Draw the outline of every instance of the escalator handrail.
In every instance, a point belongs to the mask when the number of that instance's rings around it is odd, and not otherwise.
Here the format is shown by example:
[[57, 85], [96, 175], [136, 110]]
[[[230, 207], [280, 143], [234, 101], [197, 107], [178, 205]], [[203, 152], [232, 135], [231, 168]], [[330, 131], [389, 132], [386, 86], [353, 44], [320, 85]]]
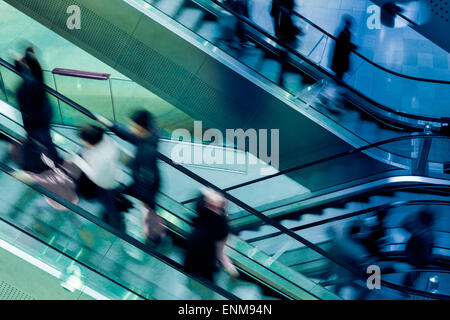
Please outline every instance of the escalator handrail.
[[[341, 261], [302, 237], [298, 235], [271, 218], [266, 216], [257, 210], [244, 203], [212, 183], [192, 172], [180, 164], [175, 163], [168, 157], [159, 152], [158, 157], [172, 167], [188, 176], [203, 185], [209, 187], [222, 193], [226, 199], [257, 217], [266, 223], [274, 227], [317, 252], [331, 261], [341, 266], [362, 279], [365, 275], [356, 270], [351, 266]], [[89, 220], [94, 219], [96, 224], [105, 225], [106, 229], [116, 235], [120, 234], [127, 239], [134, 243], [144, 251], [149, 250], [154, 252], [154, 254], [168, 260], [168, 258], [154, 251], [135, 239], [111, 227], [80, 208], [82, 216]], [[50, 93], [67, 104], [89, 117], [93, 120], [99, 122], [91, 112], [72, 100], [64, 96], [55, 90], [45, 85], [46, 91]], [[423, 295], [424, 293], [417, 290], [396, 285], [382, 280], [385, 285], [394, 289], [418, 295]], [[0, 58], [0, 63], [15, 73], [20, 74], [12, 65]], [[67, 203], [67, 207], [70, 209], [74, 208], [79, 209], [71, 203]], [[52, 195], [57, 199], [50, 197], [58, 202], [58, 198], [65, 203], [64, 199], [61, 198], [56, 195]], [[4, 171], [9, 174], [5, 169], [3, 164], [0, 164], [0, 170]], [[169, 260], [180, 268], [181, 265], [170, 259]], [[402, 139], [407, 137], [398, 137], [389, 140]], [[37, 186], [33, 186], [34, 189], [44, 189]], [[429, 298], [437, 295], [430, 294]], [[208, 284], [215, 287], [215, 284]], [[218, 287], [221, 291], [224, 290]], [[231, 294], [229, 293], [225, 291], [226, 294]]]
[[[249, 19], [242, 16], [216, 0], [209, 0], [213, 3], [232, 14], [240, 20], [259, 32], [269, 39], [307, 63], [314, 68], [325, 74], [332, 79], [337, 79], [334, 75], [324, 68], [316, 64], [305, 57], [296, 50], [289, 46], [280, 42], [279, 39], [272, 35]], [[343, 85], [349, 90], [378, 108], [390, 113], [409, 119], [443, 123], [443, 122], [447, 121], [441, 118], [437, 118], [428, 116], [419, 116], [421, 115], [410, 114], [392, 109], [377, 102], [368, 97], [351, 87], [345, 83]], [[385, 68], [366, 58], [368, 62], [381, 69], [388, 72], [401, 77], [419, 81], [434, 82], [438, 80], [416, 78], [403, 75]], [[357, 107], [367, 113], [371, 113], [368, 109]], [[450, 81], [442, 81], [443, 84], [450, 84]], [[389, 121], [395, 121], [397, 120], [389, 118]], [[188, 0], [194, 2], [196, 0]], [[400, 125], [404, 127], [404, 124]]]
[[[111, 226], [82, 208], [68, 201], [39, 185], [33, 183], [29, 183], [18, 180], [22, 183], [25, 184], [39, 193], [55, 201], [87, 220], [137, 248], [155, 258], [174, 269], [183, 274], [187, 277], [192, 278], [206, 287], [231, 300], [241, 300], [238, 297], [206, 279], [201, 278], [190, 274], [185, 271], [182, 265], [160, 253], [150, 246], [143, 243], [123, 232]], [[11, 174], [14, 170], [0, 161], [0, 171], [1, 171], [17, 180], [18, 179]]]

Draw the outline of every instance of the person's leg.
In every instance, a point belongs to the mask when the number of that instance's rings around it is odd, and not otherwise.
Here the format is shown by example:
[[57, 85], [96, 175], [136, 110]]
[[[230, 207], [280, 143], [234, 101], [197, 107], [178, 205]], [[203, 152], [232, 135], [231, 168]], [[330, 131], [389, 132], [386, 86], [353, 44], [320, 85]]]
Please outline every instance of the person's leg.
[[30, 171], [36, 173], [40, 173], [48, 168], [42, 160], [41, 155], [42, 150], [32, 139], [27, 139], [24, 146], [24, 151], [23, 160], [21, 164], [21, 169], [26, 171]]
[[338, 85], [341, 85], [342, 84], [344, 72], [340, 71], [336, 71], [335, 73], [336, 79], [338, 81], [336, 81]]
[[111, 225], [123, 231], [123, 222], [121, 214], [117, 208], [115, 204], [115, 190], [108, 190], [99, 188], [98, 193], [98, 200], [103, 204], [105, 211], [103, 218], [107, 222]]

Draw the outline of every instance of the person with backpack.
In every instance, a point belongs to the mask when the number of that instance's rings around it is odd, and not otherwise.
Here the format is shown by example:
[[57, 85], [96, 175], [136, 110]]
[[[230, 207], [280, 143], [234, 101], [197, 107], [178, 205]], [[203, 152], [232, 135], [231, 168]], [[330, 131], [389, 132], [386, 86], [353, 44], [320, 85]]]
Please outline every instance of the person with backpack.
[[136, 146], [136, 153], [131, 163], [132, 174], [133, 182], [123, 190], [123, 193], [135, 198], [143, 203], [143, 229], [149, 244], [157, 243], [165, 236], [165, 229], [163, 219], [157, 214], [155, 198], [160, 186], [160, 176], [157, 164], [158, 152], [158, 129], [151, 113], [145, 110], [139, 110], [132, 115], [129, 128], [126, 127], [119, 123], [110, 121], [97, 114], [98, 121], [107, 127], [120, 138]]

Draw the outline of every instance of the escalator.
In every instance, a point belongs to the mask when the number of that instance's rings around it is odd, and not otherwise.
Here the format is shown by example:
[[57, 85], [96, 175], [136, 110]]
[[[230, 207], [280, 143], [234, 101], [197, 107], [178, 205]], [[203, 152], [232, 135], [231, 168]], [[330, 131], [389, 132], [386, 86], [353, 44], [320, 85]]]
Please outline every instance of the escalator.
[[[352, 56], [357, 70], [349, 78], [346, 88], [350, 91], [346, 118], [327, 113], [345, 127], [364, 136], [361, 128], [370, 128], [375, 123], [382, 128], [394, 130], [416, 130], [428, 123], [437, 131], [441, 123], [446, 122], [445, 115], [425, 107], [430, 104], [437, 106], [436, 110], [445, 110], [445, 102], [450, 81], [409, 76], [393, 71], [373, 62], [354, 49]], [[266, 28], [260, 27], [235, 12], [230, 13], [227, 8], [219, 0], [201, 1], [178, 1], [148, 0], [152, 5], [187, 27], [218, 46], [271, 81], [276, 83], [280, 70], [278, 54], [281, 45]], [[329, 56], [335, 37], [294, 10], [292, 15], [296, 24], [301, 23], [307, 34], [300, 38], [301, 44], [294, 48], [287, 48], [293, 55], [291, 63], [292, 70], [287, 75], [287, 84], [282, 88], [323, 111], [317, 98], [321, 93], [324, 80], [333, 78], [328, 64]], [[231, 14], [245, 23], [256, 48], [233, 50], [220, 43], [221, 31], [220, 18]], [[431, 99], [418, 98], [416, 90], [419, 86], [433, 91], [437, 94]], [[382, 130], [375, 131], [371, 128], [371, 133], [379, 139], [393, 136]], [[364, 137], [371, 142], [376, 142], [369, 134]], [[394, 99], [394, 92], [386, 86], [396, 88], [395, 93], [398, 97]], [[380, 88], [376, 88], [374, 84], [378, 79]], [[362, 122], [356, 128], [354, 122]], [[367, 118], [373, 120], [366, 123]], [[208, 12], [202, 15], [202, 10]], [[409, 105], [406, 101], [412, 101]]]
[[[90, 213], [81, 208], [67, 203], [49, 192], [38, 187], [32, 187], [53, 199], [58, 201], [75, 212], [78, 217], [74, 219], [72, 212], [63, 219], [70, 222], [66, 225], [60, 222], [55, 225], [55, 221], [48, 221], [47, 229], [52, 227], [52, 231], [47, 235], [35, 227], [36, 220], [24, 213], [31, 208], [23, 201], [18, 201], [10, 195], [15, 194], [11, 191], [2, 203], [13, 203], [14, 210], [4, 216], [4, 220], [11, 220], [20, 225], [29, 233], [34, 232], [36, 236], [49, 240], [53, 246], [62, 248], [69, 255], [73, 248], [69, 241], [82, 241], [82, 249], [76, 253], [76, 257], [88, 266], [99, 262], [99, 256], [105, 248], [105, 244], [93, 243], [99, 241], [109, 243], [106, 247], [111, 246], [101, 261], [101, 265], [95, 265], [96, 270], [103, 272], [116, 281], [147, 298], [151, 296], [155, 298], [187, 298], [181, 294], [168, 296], [159, 291], [158, 283], [162, 278], [162, 273], [167, 276], [167, 270], [163, 269], [155, 275], [155, 270], [161, 270], [153, 264], [147, 264], [147, 259], [139, 254], [137, 248], [141, 248], [144, 253], [149, 251], [143, 244], [130, 236], [124, 235], [101, 222]], [[250, 247], [237, 238], [232, 236], [228, 244], [228, 253], [234, 261], [239, 261], [244, 264], [237, 264], [240, 270], [254, 272], [255, 266], [260, 268], [264, 267], [288, 277], [285, 281], [291, 285], [297, 284], [300, 279], [304, 287], [306, 278], [301, 278], [298, 273], [288, 270], [275, 260], [267, 256], [256, 247]], [[157, 202], [160, 209], [166, 209], [159, 212], [166, 220], [172, 233], [182, 238], [186, 236], [190, 230], [189, 216], [193, 216], [191, 211], [174, 201], [170, 202], [168, 197], [164, 197]], [[156, 257], [166, 257], [162, 253], [170, 257], [164, 260], [176, 266], [176, 260], [180, 260], [180, 252], [171, 244], [170, 250], [164, 246], [157, 249]], [[82, 217], [94, 225], [89, 227], [89, 231], [95, 236], [91, 239], [79, 231], [87, 229], [78, 225], [79, 230], [73, 230], [73, 223]], [[332, 294], [323, 289], [317, 283], [311, 291], [326, 299], [334, 298]], [[229, 284], [229, 282], [220, 284], [242, 295], [246, 298], [254, 298], [254, 296], [244, 294], [238, 290], [240, 283]], [[419, 297], [445, 298], [445, 295], [429, 295], [420, 291], [411, 291]], [[251, 262], [236, 258], [238, 254], [243, 252], [252, 257]], [[149, 285], [146, 272], [150, 268], [154, 283]], [[218, 298], [208, 291], [197, 297]], [[105, 235], [109, 232], [119, 236], [118, 241], [112, 241], [111, 236]], [[170, 293], [174, 294], [184, 290], [171, 288]], [[14, 183], [8, 183], [9, 191], [15, 189]], [[11, 170], [4, 165], [2, 167], [3, 173]], [[45, 221], [41, 210], [39, 222]], [[168, 280], [164, 277], [164, 288], [167, 288]], [[139, 261], [138, 266], [130, 261], [132, 259]], [[3, 178], [15, 180], [8, 176], [3, 175]], [[278, 287], [286, 284], [279, 283], [278, 282]], [[285, 286], [282, 290], [289, 291]], [[31, 198], [28, 193], [25, 198]], [[266, 269], [265, 276], [269, 278]], [[20, 211], [19, 216], [14, 213]], [[181, 281], [178, 276], [177, 283]], [[16, 179], [15, 183], [21, 184]], [[185, 280], [180, 283], [185, 285]], [[171, 280], [174, 275], [170, 274]], [[248, 288], [248, 284], [243, 286]], [[143, 284], [144, 280], [148, 281]]]
[[[449, 203], [447, 189], [447, 196], [440, 199], [430, 195], [424, 200], [399, 201], [371, 207], [361, 210], [350, 210], [335, 217], [308, 223], [304, 220], [301, 226], [292, 227], [292, 221], [285, 220], [281, 223], [297, 234], [329, 253], [332, 253], [334, 239], [330, 234], [330, 228], [341, 234], [351, 223], [374, 220], [377, 213], [385, 209], [388, 213], [384, 221], [384, 227], [386, 231], [386, 237], [383, 243], [380, 256], [374, 264], [378, 265], [398, 263], [397, 272], [389, 271], [393, 278], [387, 278], [396, 283], [401, 283], [402, 278], [400, 274], [405, 275], [411, 268], [406, 262], [405, 246], [409, 236], [407, 232], [402, 228], [401, 223], [408, 215], [413, 214], [425, 206], [431, 208], [436, 212], [435, 216], [436, 220], [433, 230], [435, 241], [433, 249], [433, 264], [427, 267], [430, 271], [434, 270], [435, 274], [448, 272], [450, 265], [450, 238], [448, 216]], [[322, 257], [310, 248], [299, 243], [292, 243], [280, 252], [280, 243], [285, 243], [288, 239], [279, 232], [271, 232], [267, 229], [256, 231], [244, 231], [239, 234], [243, 239], [267, 253], [272, 254], [278, 253], [279, 261], [295, 270], [316, 280], [327, 288], [329, 288], [325, 283], [334, 283], [330, 279], [329, 271], [332, 266]], [[415, 288], [426, 289], [426, 279], [421, 279]], [[440, 293], [449, 295], [449, 288], [443, 283]]]
[[[285, 113], [283, 126], [279, 126], [272, 110], [267, 106], [275, 103], [270, 96], [274, 95], [301, 113], [308, 112], [315, 121], [354, 146], [398, 136], [399, 132], [422, 131], [427, 124], [437, 132], [445, 121], [441, 116], [405, 112], [400, 105], [386, 105], [381, 101], [392, 94], [383, 83], [378, 91], [372, 90], [375, 79], [388, 79], [389, 84], [399, 83], [404, 92], [395, 92], [405, 101], [414, 101], [414, 88], [420, 87], [435, 91], [438, 101], [420, 101], [420, 109], [428, 112], [427, 104], [444, 103], [449, 81], [409, 77], [389, 70], [374, 63], [357, 52], [353, 53], [360, 73], [374, 75], [372, 80], [355, 75], [348, 87], [350, 108], [336, 116], [324, 110], [317, 98], [322, 90], [324, 79], [329, 81], [332, 77], [323, 56], [334, 40], [333, 36], [296, 12], [295, 18], [307, 24], [308, 32], [301, 48], [286, 48], [291, 54], [291, 69], [287, 76], [290, 88], [281, 90], [275, 83], [280, 69], [279, 58], [280, 46], [270, 33], [248, 20], [228, 11], [222, 3], [216, 0], [158, 0], [116, 1], [108, 3], [109, 12], [100, 11], [100, 3], [94, 5], [81, 2], [77, 4], [89, 14], [85, 16], [86, 29], [70, 33], [62, 25], [64, 3], [42, 4], [32, 6], [17, 0], [6, 1], [99, 58], [196, 118], [201, 119], [220, 129], [236, 127], [247, 128], [248, 124], [232, 117], [234, 110], [239, 110], [241, 117], [253, 121], [253, 128], [290, 127], [286, 120], [294, 117], [299, 125], [301, 120], [277, 103], [277, 113]], [[222, 44], [220, 38], [220, 26], [222, 16], [235, 16], [246, 24], [253, 44], [248, 50], [239, 51], [233, 50]], [[96, 44], [95, 32], [100, 32], [100, 25], [112, 25], [109, 31], [112, 39], [119, 39], [116, 44], [112, 42]], [[161, 26], [153, 22], [158, 22], [171, 32], [161, 35]], [[235, 71], [247, 77], [247, 86]], [[271, 120], [270, 125], [261, 117], [262, 112]], [[214, 106], [215, 118], [210, 115], [211, 104]], [[264, 77], [264, 84], [253, 76]], [[286, 153], [293, 146], [286, 142]], [[258, 104], [258, 115], [253, 111]], [[130, 17], [125, 19], [124, 12]], [[144, 30], [153, 30], [151, 34]]]
[[[275, 185], [269, 186], [271, 190], [275, 190], [271, 199], [274, 203], [279, 200], [309, 197], [308, 192], [315, 193], [319, 190], [323, 190], [347, 183], [357, 185], [364, 181], [367, 175], [366, 168], [370, 168], [370, 175], [373, 179], [378, 175], [382, 177], [396, 171], [399, 173], [403, 169], [409, 170], [408, 176], [424, 170], [429, 171], [443, 172], [444, 168], [446, 144], [441, 148], [434, 145], [441, 143], [436, 138], [433, 147], [427, 146], [428, 139], [423, 136], [416, 139], [410, 138], [395, 140], [401, 133], [397, 132], [392, 140], [378, 145], [371, 145], [364, 142], [358, 152], [348, 144], [319, 125], [314, 125], [310, 122], [305, 122], [299, 112], [289, 108], [291, 113], [286, 117], [278, 106], [274, 109], [275, 104], [272, 98], [250, 94], [252, 104], [259, 103], [255, 99], [260, 99], [265, 107], [249, 118], [261, 120], [260, 125], [256, 126], [250, 125], [244, 108], [239, 108], [239, 116], [235, 117], [229, 109], [230, 104], [224, 105], [223, 113], [217, 113], [215, 109], [211, 117], [215, 122], [209, 126], [223, 129], [237, 127], [245, 129], [250, 128], [283, 128], [280, 132], [280, 161], [279, 172], [269, 180], [261, 174], [241, 176], [237, 175], [232, 179], [224, 178], [223, 174], [214, 180], [221, 189], [234, 188], [241, 198], [248, 193], [241, 193], [242, 190], [252, 191], [253, 185], [258, 192], [268, 187], [262, 180], [250, 186], [250, 180], [265, 179], [272, 184], [283, 182], [289, 183], [289, 192], [282, 193]], [[61, 114], [64, 123], [72, 124], [77, 116], [72, 113], [65, 103], [60, 103], [54, 113]], [[204, 120], [203, 112], [198, 113], [195, 111], [202, 101], [197, 101], [184, 110], [194, 118]], [[208, 180], [212, 172], [199, 172], [194, 168], [187, 166], [193, 171]], [[230, 122], [226, 125], [217, 125], [217, 121], [227, 121], [232, 118], [239, 118], [239, 123]], [[5, 67], [1, 71], [7, 74], [2, 76], [8, 80], [9, 66], [4, 61], [0, 63]], [[186, 202], [190, 200], [190, 194], [183, 194], [176, 199], [181, 202]], [[207, 110], [212, 111], [217, 105], [216, 100], [207, 103]], [[423, 161], [427, 149], [431, 149], [430, 162]], [[155, 70], [150, 73], [155, 76], [166, 73], [161, 70]], [[178, 52], [173, 52], [174, 55], [186, 53], [185, 46]], [[208, 67], [213, 62], [201, 61], [197, 67], [203, 64]], [[201, 73], [218, 74], [209, 70], [203, 69]], [[184, 102], [191, 99], [183, 95], [180, 99]], [[88, 103], [92, 111], [96, 110], [95, 104]], [[114, 115], [121, 110], [113, 109], [109, 114]], [[155, 63], [151, 67], [161, 67], [162, 63]], [[363, 125], [358, 131], [362, 131], [370, 126]], [[160, 11], [147, 6], [155, 14]], [[322, 161], [331, 155], [335, 155], [335, 158]], [[50, 12], [61, 9], [59, 4]], [[143, 22], [148, 22], [147, 17], [141, 16]], [[242, 84], [237, 86], [241, 88], [250, 93]], [[91, 27], [81, 32], [92, 32]], [[144, 60], [136, 64], [144, 69], [142, 64]], [[352, 170], [346, 170], [344, 166], [351, 166]], [[206, 48], [202, 47], [206, 51], [209, 47], [205, 41]], [[166, 95], [169, 101], [175, 101], [173, 99]], [[355, 124], [362, 123], [358, 121], [350, 121]], [[172, 2], [178, 6], [182, 2]], [[375, 134], [378, 140], [382, 135]], [[79, 118], [77, 123], [81, 123], [83, 119]], [[256, 208], [261, 204], [253, 203]], [[185, 42], [185, 38], [176, 40]], [[77, 42], [81, 47], [86, 48], [81, 43]], [[134, 54], [135, 50], [130, 50], [130, 54]], [[166, 84], [173, 84], [176, 82], [170, 81]], [[196, 91], [195, 95], [204, 91]], [[202, 55], [206, 59], [210, 56]], [[309, 139], [302, 139], [305, 135]], [[184, 6], [177, 9], [183, 10]], [[245, 190], [244, 185], [249, 185]], [[254, 193], [249, 193], [250, 198]], [[200, 10], [196, 6], [194, 10]], [[109, 13], [115, 15], [115, 11]], [[381, 179], [379, 185], [383, 185]], [[240, 185], [243, 188], [235, 188]], [[271, 208], [260, 208], [265, 210]], [[185, 87], [186, 92], [190, 91]], [[175, 41], [175, 37], [170, 39]]]
[[[298, 299], [315, 299], [319, 298], [330, 299], [337, 297], [316, 283], [280, 263], [257, 248], [250, 246], [237, 237], [232, 237], [228, 245], [227, 252], [243, 273], [251, 277], [256, 281], [280, 293], [282, 297]], [[188, 207], [175, 200], [177, 196], [176, 188], [171, 193], [165, 194], [158, 201], [161, 215], [166, 219], [173, 233], [185, 238], [189, 231], [190, 219], [193, 213]], [[96, 227], [95, 234], [103, 232], [99, 230], [103, 228], [119, 237], [121, 242], [125, 241], [125, 247], [137, 247], [146, 253], [148, 249], [134, 237], [139, 238], [139, 227], [136, 227], [138, 218], [134, 216], [134, 231], [131, 232], [135, 237], [119, 234], [93, 217], [91, 213], [95, 210], [87, 204], [89, 211], [68, 204], [64, 204], [78, 214], [101, 228]], [[187, 188], [196, 184], [195, 190], [202, 185], [215, 187], [209, 182], [194, 174], [182, 166], [173, 164], [161, 154], [161, 159], [165, 160], [165, 166], [160, 166], [163, 172], [171, 168], [179, 171], [178, 177], [182, 174], [187, 176], [179, 181], [193, 180], [188, 183], [182, 183]], [[119, 274], [116, 280], [124, 281], [123, 274], [127, 274], [125, 283], [132, 283], [134, 291], [145, 292], [149, 286], [143, 285], [141, 279], [136, 279], [132, 276], [133, 272], [126, 272], [131, 265], [123, 266], [107, 267], [110, 261], [102, 259], [109, 262], [104, 264], [105, 268], [115, 270], [115, 275]], [[266, 223], [276, 227], [282, 232], [292, 232], [232, 196], [225, 194], [234, 207], [238, 206], [255, 215]], [[3, 113], [10, 116], [4, 119], [10, 123], [4, 126], [6, 133], [12, 135], [19, 130], [20, 124], [11, 124], [11, 116], [15, 111], [17, 120], [17, 111], [10, 107], [9, 111]], [[221, 285], [239, 296], [247, 298], [256, 296], [244, 293], [241, 286], [235, 284], [230, 287], [230, 282], [224, 281]], [[157, 257], [164, 257], [172, 255], [172, 259], [179, 260], [181, 255], [171, 246], [169, 252], [164, 252], [164, 247], [158, 249], [165, 253]], [[62, 135], [55, 135], [55, 139], [58, 143], [73, 147], [74, 141], [66, 138]], [[87, 250], [88, 258], [95, 260], [99, 258], [98, 253]], [[128, 250], [124, 250], [128, 258], [134, 255], [134, 259], [140, 260], [140, 254], [132, 253]], [[20, 201], [9, 197], [4, 201], [21, 204], [28, 201]], [[67, 248], [67, 235], [63, 234], [61, 248]], [[60, 97], [67, 103], [71, 104], [76, 108], [81, 108], [65, 97]], [[45, 190], [38, 190], [54, 199], [62, 201]], [[415, 295], [431, 297], [423, 292], [411, 290]], [[87, 115], [90, 113], [85, 109], [79, 109]], [[68, 233], [72, 232], [72, 239], [80, 236], [73, 235], [73, 228]], [[110, 254], [115, 255], [118, 251], [112, 250]], [[176, 262], [169, 259], [170, 263], [176, 266]], [[402, 289], [394, 286], [394, 290], [404, 290]], [[430, 296], [436, 298], [444, 298], [441, 296]], [[112, 259], [116, 263], [120, 265], [119, 261]], [[68, 230], [59, 227], [57, 229]], [[4, 167], [5, 171], [10, 170]], [[137, 286], [138, 290], [133, 286]]]
[[[219, 286], [213, 286], [213, 290], [205, 289], [204, 281], [191, 284], [189, 278], [182, 272], [183, 250], [172, 244], [170, 240], [157, 248], [156, 252], [144, 245], [145, 240], [142, 233], [140, 211], [136, 209], [126, 215], [127, 235], [115, 230], [97, 218], [101, 212], [101, 208], [98, 204], [81, 201], [78, 206], [70, 204], [47, 190], [34, 186], [27, 186], [10, 176], [11, 169], [6, 162], [2, 167], [2, 185], [11, 191], [4, 200], [3, 217], [11, 224], [16, 224], [75, 257], [79, 257], [85, 264], [100, 271], [146, 298], [169, 299], [192, 299], [216, 299], [222, 296], [233, 299], [333, 299], [337, 297], [308, 280], [300, 274], [294, 272], [280, 264], [266, 265], [270, 257], [256, 251], [240, 239], [232, 237], [228, 245], [227, 252], [242, 274], [241, 279], [233, 280], [226, 274], [220, 271], [217, 282]], [[196, 214], [161, 191], [157, 204], [161, 214], [166, 220], [174, 237], [182, 233], [184, 239], [191, 230], [190, 219]], [[5, 137], [16, 140], [24, 137], [24, 131], [20, 124], [20, 116], [14, 108], [2, 103], [1, 127]], [[41, 217], [45, 211], [34, 203], [40, 199], [39, 192], [71, 209], [64, 217], [65, 223], [51, 214], [47, 217]], [[67, 153], [66, 148], [74, 152], [81, 146], [76, 141], [59, 133], [60, 127], [54, 130], [54, 139], [57, 143], [61, 152]], [[179, 184], [188, 177], [183, 177], [182, 172], [176, 174], [176, 169], [168, 165], [160, 164], [163, 177], [169, 175]], [[165, 263], [177, 270], [175, 275], [166, 271]], [[168, 286], [174, 286], [174, 295], [164, 294]], [[7, 144], [2, 144], [3, 156], [8, 154]], [[185, 187], [199, 190], [193, 181]], [[192, 286], [186, 292], [183, 288], [187, 285]], [[37, 209], [41, 211], [38, 218], [36, 215]], [[155, 267], [160, 273], [153, 273]], [[249, 251], [256, 257], [248, 256]], [[7, 155], [3, 161], [9, 161]]]

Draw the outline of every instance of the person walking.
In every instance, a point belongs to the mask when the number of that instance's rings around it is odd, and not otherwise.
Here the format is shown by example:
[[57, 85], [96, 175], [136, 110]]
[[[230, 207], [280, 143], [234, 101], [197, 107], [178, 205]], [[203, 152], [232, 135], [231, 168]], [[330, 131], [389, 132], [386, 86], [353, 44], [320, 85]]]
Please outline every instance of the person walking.
[[194, 275], [213, 281], [214, 274], [217, 268], [217, 261], [221, 263], [227, 272], [234, 276], [239, 275], [231, 262], [224, 252], [226, 242], [230, 230], [225, 209], [225, 200], [222, 195], [210, 189], [204, 189], [200, 198], [197, 203], [196, 208], [198, 215], [194, 220], [194, 229], [189, 238], [187, 248], [184, 264], [186, 271]]
[[274, 22], [275, 35], [279, 39], [281, 46], [280, 57], [281, 69], [279, 74], [278, 83], [281, 86], [285, 86], [284, 79], [285, 74], [289, 67], [288, 60], [289, 55], [288, 48], [296, 50], [298, 44], [298, 40], [297, 36], [302, 34], [302, 29], [295, 24], [292, 17], [292, 13], [295, 5], [294, 0], [273, 0], [272, 4], [271, 15], [273, 16]]
[[145, 110], [140, 110], [131, 115], [131, 122], [128, 128], [117, 122], [112, 122], [97, 114], [97, 120], [107, 127], [120, 138], [131, 143], [137, 147], [135, 156], [131, 163], [133, 182], [124, 189], [123, 193], [133, 197], [140, 201], [144, 204], [143, 213], [143, 229], [149, 244], [157, 243], [164, 237], [165, 233], [164, 220], [156, 213], [156, 205], [155, 198], [160, 186], [160, 176], [157, 164], [158, 150], [158, 130], [151, 113]]
[[121, 171], [120, 164], [120, 157], [121, 151], [119, 145], [99, 127], [92, 125], [86, 125], [80, 131], [79, 135], [81, 140], [85, 146], [78, 154], [74, 156], [74, 163], [81, 169], [83, 173], [78, 181], [78, 193], [88, 199], [97, 199], [104, 207], [103, 220], [120, 230], [124, 230], [124, 223], [121, 214], [116, 205], [116, 189], [118, 188]]
[[343, 27], [338, 36], [336, 40], [334, 45], [332, 58], [331, 69], [335, 74], [338, 84], [342, 84], [344, 75], [350, 68], [350, 55], [352, 51], [357, 48], [352, 42], [352, 35], [351, 30], [353, 23], [353, 18], [347, 14], [343, 19]]
[[[407, 258], [407, 262], [415, 268], [423, 268], [429, 266], [433, 261], [433, 250], [435, 239], [432, 230], [435, 218], [435, 212], [429, 207], [423, 207], [417, 212], [407, 217], [403, 222], [403, 226], [411, 235], [407, 242], [405, 250]], [[407, 274], [403, 280], [403, 284], [407, 286], [413, 287], [420, 273], [413, 271], [407, 273]]]
[[25, 145], [25, 157], [26, 161], [22, 169], [33, 172], [40, 172], [46, 169], [40, 160], [40, 152], [35, 151], [42, 145], [47, 156], [58, 164], [62, 164], [63, 160], [59, 155], [53, 142], [50, 133], [50, 122], [53, 115], [51, 107], [44, 88], [43, 73], [41, 66], [35, 54], [35, 49], [30, 46], [26, 48], [24, 56], [20, 59], [16, 58], [14, 62], [16, 67], [24, 79], [17, 92], [17, 100], [22, 116], [24, 129], [27, 133], [27, 141]]

